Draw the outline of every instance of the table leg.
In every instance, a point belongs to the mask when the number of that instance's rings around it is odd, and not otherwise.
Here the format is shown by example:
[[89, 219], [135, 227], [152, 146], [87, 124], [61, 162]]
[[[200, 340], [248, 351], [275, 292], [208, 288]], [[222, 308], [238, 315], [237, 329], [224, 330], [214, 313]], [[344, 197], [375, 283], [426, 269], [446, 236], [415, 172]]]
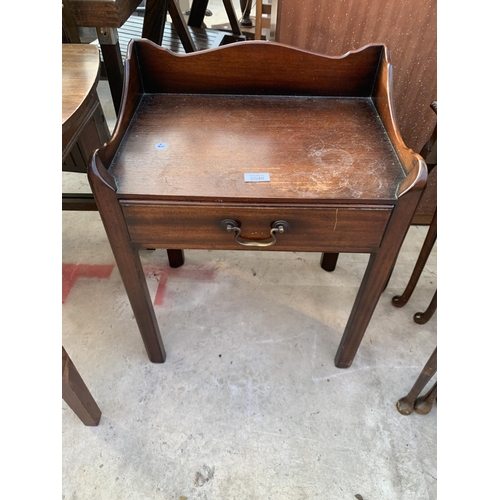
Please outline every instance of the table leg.
[[167, 249], [167, 254], [170, 268], [176, 268], [181, 267], [184, 263], [185, 262], [184, 251], [182, 250], [177, 250]]
[[101, 412], [99, 408], [83, 380], [69, 356], [62, 346], [62, 398], [86, 426], [97, 426], [100, 420]]
[[415, 191], [406, 194], [406, 199], [399, 202], [393, 212], [380, 247], [377, 252], [371, 254], [362, 282], [355, 301], [335, 358], [335, 365], [339, 368], [348, 368], [352, 363], [380, 297], [390, 277], [391, 272], [398, 256], [401, 246], [408, 231], [413, 213], [421, 195], [421, 191]]
[[119, 43], [117, 28], [102, 28], [97, 28], [98, 39], [101, 49], [103, 60], [107, 75], [115, 111], [118, 114], [121, 101], [123, 81], [124, 69]]
[[333, 272], [335, 269], [337, 264], [338, 256], [339, 258], [339, 253], [323, 253], [321, 258], [321, 262], [320, 264], [322, 269], [328, 272]]
[[117, 265], [149, 358], [152, 362], [161, 363], [165, 361], [166, 356], [164, 347], [141, 262], [138, 249], [132, 244], [122, 210], [116, 196], [114, 181], [95, 155], [88, 172], [89, 180]]

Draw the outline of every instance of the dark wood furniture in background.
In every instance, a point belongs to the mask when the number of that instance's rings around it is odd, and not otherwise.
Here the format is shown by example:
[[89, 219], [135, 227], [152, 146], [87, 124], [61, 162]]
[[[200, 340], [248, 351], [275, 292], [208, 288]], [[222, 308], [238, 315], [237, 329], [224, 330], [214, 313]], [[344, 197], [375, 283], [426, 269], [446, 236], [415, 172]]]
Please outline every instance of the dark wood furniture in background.
[[[437, 164], [434, 157], [431, 162], [427, 162], [428, 169], [434, 174], [433, 178], [435, 182], [431, 185], [427, 184], [417, 208], [422, 205], [423, 200], [425, 203], [424, 208], [433, 210], [432, 217], [428, 231], [409, 281], [403, 293], [393, 297], [392, 304], [396, 307], [402, 307], [406, 305], [413, 293], [427, 261], [437, 239], [437, 202], [436, 198], [437, 176]], [[437, 290], [436, 290], [427, 309], [423, 312], [417, 312], [414, 316], [414, 321], [419, 324], [425, 324], [433, 315], [437, 308]], [[431, 138], [421, 153], [425, 159], [429, 158], [437, 141], [437, 125]], [[431, 108], [437, 115], [437, 101], [431, 102]], [[432, 196], [426, 196], [428, 188], [433, 190]]]
[[[425, 159], [428, 169], [428, 182], [420, 200], [412, 220], [412, 225], [430, 225], [437, 209], [437, 123], [430, 137], [420, 152], [420, 155]], [[432, 101], [430, 108], [437, 114], [437, 101]]]
[[419, 152], [430, 137], [436, 122], [436, 117], [429, 107], [429, 103], [437, 99], [437, 0], [404, 1], [396, 0], [346, 0], [342, 1], [318, 0], [307, 2], [300, 0], [279, 0], [277, 19], [276, 41], [303, 49], [323, 54], [337, 56], [371, 43], [383, 43], [388, 47], [395, 70], [394, 85], [394, 108], [402, 138], [409, 147]]
[[272, 24], [274, 11], [277, 7], [275, 0], [271, 2], [260, 0], [256, 0], [255, 25], [255, 40], [268, 39], [266, 40], [275, 39], [275, 34], [276, 26]]
[[[100, 60], [98, 46], [85, 44], [62, 44], [62, 171], [87, 173], [88, 162], [93, 152], [111, 137], [97, 94], [97, 86], [99, 79]], [[97, 210], [92, 194], [71, 193], [62, 193], [63, 210]]]
[[[433, 209], [432, 220], [411, 276], [403, 294], [392, 298], [392, 304], [397, 307], [402, 307], [407, 304], [416, 286], [437, 238], [437, 202], [435, 198], [437, 181], [437, 165], [434, 150], [437, 140], [437, 125], [431, 137], [421, 153], [427, 159], [431, 159], [427, 163], [429, 169], [434, 175], [434, 182], [430, 187], [427, 183], [420, 201], [419, 205]], [[397, 410], [404, 415], [409, 415], [414, 409], [417, 413], [424, 414], [429, 413], [437, 397], [437, 383], [436, 381], [424, 396], [419, 396], [427, 384], [437, 371], [437, 347], [423, 369], [409, 393], [397, 402]], [[437, 308], [437, 288], [425, 312], [415, 312], [413, 319], [417, 324], [426, 324], [434, 314]], [[430, 108], [437, 114], [437, 102], [433, 101]], [[433, 196], [426, 197], [426, 192], [429, 188], [433, 189]]]
[[[62, 44], [62, 148], [63, 170], [86, 173], [88, 160], [95, 149], [109, 139], [109, 133], [96, 92], [100, 63], [99, 52], [97, 46], [82, 44]], [[62, 396], [64, 400], [85, 425], [94, 426], [99, 424], [101, 412], [79, 373], [66, 351], [62, 346]], [[63, 198], [63, 210], [97, 210], [93, 194], [70, 194], [64, 193]]]
[[[175, 52], [184, 52], [189, 53], [199, 50], [204, 50], [239, 41], [244, 41], [245, 37], [242, 34], [234, 8], [231, 0], [222, 0], [231, 29], [231, 33], [206, 28], [203, 20], [210, 0], [192, 0], [189, 16], [186, 23], [184, 16], [175, 0], [147, 0], [142, 37], [146, 38]], [[169, 39], [173, 36], [165, 38], [165, 22], [167, 11], [170, 15], [174, 26], [184, 50]]]
[[[437, 210], [436, 210], [416, 263], [407, 285], [403, 293], [392, 298], [392, 304], [396, 307], [402, 307], [406, 305], [414, 291], [420, 277], [437, 238]], [[437, 289], [431, 300], [427, 309], [423, 312], [417, 312], [414, 316], [414, 322], [421, 324], [425, 324], [433, 315], [437, 308]]]
[[[112, 96], [114, 106], [117, 113], [120, 105], [123, 80], [123, 66], [117, 29], [122, 26], [135, 11], [141, 0], [63, 0], [63, 9], [69, 10], [70, 14], [65, 16], [77, 27], [87, 27], [96, 28], [97, 36]], [[78, 40], [70, 39], [73, 44]]]
[[252, 0], [240, 0], [240, 7], [242, 15], [241, 22], [241, 26], [247, 27], [251, 27], [253, 24], [251, 19], [250, 16], [252, 5]]
[[62, 398], [86, 426], [98, 426], [101, 415], [101, 411], [69, 356], [62, 346]]
[[[122, 51], [125, 52], [130, 38], [143, 37], [160, 44], [165, 40], [166, 45], [173, 50], [182, 46], [186, 53], [246, 39], [241, 32], [231, 0], [223, 0], [233, 32], [232, 34], [206, 30], [202, 26], [208, 0], [193, 0], [190, 15], [187, 24], [175, 0], [147, 0], [144, 18], [133, 19], [132, 16], [142, 0], [63, 0], [63, 13], [66, 8], [63, 20], [69, 27], [65, 30], [71, 34], [71, 26], [96, 28], [99, 43], [116, 113], [118, 113], [121, 100], [123, 81], [123, 58]], [[175, 30], [165, 24], [167, 12], [170, 14]], [[123, 32], [118, 33], [123, 26]], [[71, 38], [70, 42], [77, 41]]]
[[[427, 170], [423, 159], [404, 145], [395, 122], [391, 93], [392, 71], [385, 46], [373, 45], [344, 57], [326, 57], [268, 42], [245, 42], [184, 56], [176, 55], [146, 40], [131, 42], [126, 62], [124, 103], [112, 138], [93, 155], [88, 177], [150, 361], [164, 363], [166, 354], [139, 256], [139, 248], [258, 250], [370, 253], [370, 259], [335, 358], [336, 367], [350, 367], [394, 264], [426, 182]], [[245, 182], [244, 174], [269, 173], [269, 182]]]

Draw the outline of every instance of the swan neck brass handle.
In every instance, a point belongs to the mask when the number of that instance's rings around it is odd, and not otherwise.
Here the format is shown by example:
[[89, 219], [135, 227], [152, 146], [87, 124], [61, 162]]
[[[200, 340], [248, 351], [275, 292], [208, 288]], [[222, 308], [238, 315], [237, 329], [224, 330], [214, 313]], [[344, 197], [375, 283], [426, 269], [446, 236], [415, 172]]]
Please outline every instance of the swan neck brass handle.
[[288, 223], [284, 220], [280, 220], [273, 222], [270, 231], [270, 238], [263, 240], [253, 240], [240, 237], [241, 230], [237, 222], [232, 219], [226, 219], [221, 222], [221, 227], [227, 232], [234, 232], [234, 241], [243, 246], [252, 247], [268, 247], [274, 245], [276, 242], [276, 233], [284, 233], [289, 227]]

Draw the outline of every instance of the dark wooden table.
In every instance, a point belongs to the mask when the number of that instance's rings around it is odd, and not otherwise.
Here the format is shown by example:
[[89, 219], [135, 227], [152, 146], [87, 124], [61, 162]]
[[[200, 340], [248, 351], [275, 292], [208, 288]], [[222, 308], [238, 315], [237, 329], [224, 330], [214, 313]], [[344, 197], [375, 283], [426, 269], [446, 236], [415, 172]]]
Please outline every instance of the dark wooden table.
[[[101, 123], [103, 117], [96, 91], [97, 84], [99, 79], [99, 67], [100, 63], [98, 47], [92, 45], [74, 44], [62, 44], [62, 157], [63, 161], [70, 155], [71, 151], [83, 136], [82, 148], [98, 147], [102, 144], [101, 135], [107, 140], [109, 133], [106, 125]], [[63, 346], [62, 351], [62, 396], [68, 405], [85, 425], [94, 426], [98, 425], [101, 415], [101, 411]], [[75, 209], [75, 205], [80, 209], [89, 209], [89, 205], [96, 207], [92, 195], [77, 200], [74, 195], [63, 195], [63, 208]], [[90, 158], [91, 149], [86, 149]]]
[[[268, 42], [244, 42], [186, 56], [178, 56], [143, 39], [130, 45], [126, 65], [126, 86], [117, 128], [107, 145], [94, 154], [88, 175], [114, 255], [151, 362], [164, 362], [165, 351], [139, 257], [139, 248], [253, 250], [369, 253], [370, 259], [335, 358], [336, 367], [350, 367], [393, 266], [428, 177], [423, 159], [404, 145], [395, 123], [391, 93], [392, 71], [385, 46], [371, 45], [343, 57], [326, 57]], [[246, 174], [265, 174], [263, 182], [248, 181]]]
[[[98, 46], [86, 44], [62, 44], [62, 155], [63, 171], [87, 173], [88, 162], [94, 151], [111, 137], [97, 94], [97, 86], [99, 79], [100, 60]], [[97, 210], [92, 194], [77, 194], [63, 193], [63, 209], [70, 210]]]

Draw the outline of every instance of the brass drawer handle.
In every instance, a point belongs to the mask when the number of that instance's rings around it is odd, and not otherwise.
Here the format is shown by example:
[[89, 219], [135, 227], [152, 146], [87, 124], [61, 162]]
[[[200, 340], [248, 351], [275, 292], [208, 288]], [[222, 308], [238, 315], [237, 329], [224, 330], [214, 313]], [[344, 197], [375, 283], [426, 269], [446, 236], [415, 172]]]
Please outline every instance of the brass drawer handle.
[[234, 232], [234, 240], [239, 244], [243, 246], [254, 247], [266, 247], [274, 245], [277, 242], [275, 233], [284, 233], [289, 228], [289, 224], [285, 220], [280, 220], [273, 222], [270, 232], [271, 238], [264, 240], [252, 240], [240, 238], [241, 230], [236, 221], [231, 219], [226, 219], [221, 222], [222, 228], [227, 232]]

